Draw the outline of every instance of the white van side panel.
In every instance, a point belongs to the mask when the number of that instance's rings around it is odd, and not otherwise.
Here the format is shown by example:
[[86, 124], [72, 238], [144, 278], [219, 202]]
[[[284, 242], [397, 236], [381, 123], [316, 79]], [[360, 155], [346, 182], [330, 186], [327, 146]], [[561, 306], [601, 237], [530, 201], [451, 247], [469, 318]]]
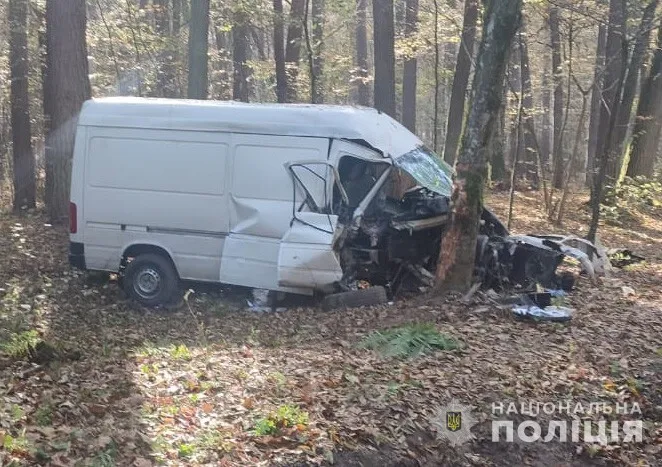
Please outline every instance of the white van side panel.
[[[281, 240], [288, 230], [293, 216], [294, 198], [294, 186], [291, 174], [286, 167], [286, 163], [299, 160], [327, 160], [330, 140], [323, 138], [253, 135], [233, 134], [233, 167], [229, 200], [230, 220], [230, 232], [224, 248], [220, 271], [220, 282], [255, 287], [304, 293], [313, 291], [278, 286], [278, 259]], [[302, 191], [297, 189], [297, 209], [304, 198]], [[323, 184], [317, 184], [322, 192], [313, 194], [317, 198], [324, 198]], [[316, 177], [309, 173], [305, 177]]]
[[87, 155], [85, 165], [84, 205], [85, 255], [87, 268], [114, 271], [118, 269], [122, 254], [128, 246], [140, 243], [160, 246], [170, 254], [182, 279], [217, 281], [224, 238], [229, 229], [228, 202], [226, 181], [230, 163], [230, 135], [221, 133], [88, 127], [87, 132]]

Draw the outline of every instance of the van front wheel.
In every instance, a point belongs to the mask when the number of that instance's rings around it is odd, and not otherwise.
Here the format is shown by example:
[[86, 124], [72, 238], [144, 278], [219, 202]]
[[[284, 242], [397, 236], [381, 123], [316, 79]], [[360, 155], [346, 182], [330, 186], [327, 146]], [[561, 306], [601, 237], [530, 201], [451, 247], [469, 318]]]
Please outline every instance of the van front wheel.
[[125, 292], [133, 299], [148, 307], [168, 304], [174, 297], [178, 289], [178, 276], [170, 261], [162, 256], [154, 254], [141, 254], [128, 263], [126, 267], [123, 282]]

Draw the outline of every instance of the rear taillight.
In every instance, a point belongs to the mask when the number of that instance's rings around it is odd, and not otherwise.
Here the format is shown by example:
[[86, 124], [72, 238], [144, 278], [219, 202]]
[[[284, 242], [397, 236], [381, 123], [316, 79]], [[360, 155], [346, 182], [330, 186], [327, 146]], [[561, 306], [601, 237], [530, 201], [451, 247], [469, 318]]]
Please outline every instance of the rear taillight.
[[71, 202], [70, 201], [69, 213], [69, 217], [70, 233], [73, 234], [77, 233], [77, 207], [75, 203]]

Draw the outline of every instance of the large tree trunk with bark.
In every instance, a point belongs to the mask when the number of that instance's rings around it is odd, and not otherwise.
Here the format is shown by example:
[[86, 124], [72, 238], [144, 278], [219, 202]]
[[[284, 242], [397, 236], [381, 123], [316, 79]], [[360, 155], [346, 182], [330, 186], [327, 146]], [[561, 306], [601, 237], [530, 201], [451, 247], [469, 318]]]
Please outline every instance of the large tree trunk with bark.
[[233, 56], [234, 71], [233, 72], [233, 99], [244, 102], [249, 102], [249, 96], [250, 92], [249, 83], [251, 72], [248, 62], [249, 56], [249, 39], [250, 29], [247, 15], [243, 10], [235, 11], [234, 18], [234, 24], [232, 28]]
[[564, 105], [563, 72], [561, 54], [561, 43], [559, 9], [555, 6], [551, 6], [549, 10], [549, 24], [551, 37], [552, 53], [552, 63], [554, 90], [553, 121], [553, 187], [559, 189], [563, 187], [563, 171], [564, 167], [563, 158], [563, 127]]
[[208, 47], [209, 25], [209, 0], [191, 0], [191, 17], [189, 27], [188, 52], [189, 57], [188, 78], [188, 97], [191, 99], [206, 99], [208, 95]]
[[620, 104], [618, 108], [618, 112], [615, 130], [612, 136], [614, 138], [613, 147], [617, 164], [618, 173], [614, 174], [618, 178], [621, 166], [620, 162], [623, 158], [626, 148], [626, 139], [629, 132], [633, 104], [635, 99], [641, 69], [650, 41], [650, 32], [653, 25], [654, 16], [659, 0], [650, 0], [643, 12], [641, 22], [629, 62], [627, 75], [623, 87], [623, 92]]
[[367, 27], [367, 0], [357, 0], [356, 41], [356, 66], [357, 100], [359, 105], [370, 106], [370, 89], [368, 85], [368, 79], [369, 75], [368, 66], [368, 50]]
[[521, 19], [521, 0], [498, 0], [487, 3], [483, 32], [473, 85], [474, 95], [463, 137], [461, 150], [458, 158], [456, 179], [452, 197], [454, 201], [450, 226], [443, 236], [437, 272], [437, 284], [441, 290], [467, 290], [471, 284], [474, 270], [476, 243], [480, 218], [483, 208], [482, 195], [486, 172], [487, 151], [494, 134], [503, 97], [503, 86], [508, 54], [513, 38]]
[[632, 177], [639, 176], [651, 176], [653, 172], [662, 125], [662, 92], [662, 23], [658, 30], [657, 44], [648, 76], [643, 80], [636, 115], [630, 157], [630, 161], [628, 166], [627, 175]]
[[473, 54], [478, 16], [478, 0], [465, 0], [463, 25], [460, 43], [452, 86], [444, 151], [444, 160], [450, 164], [454, 164], [464, 119], [465, 105], [467, 98], [467, 91]]
[[395, 62], [394, 39], [394, 19], [393, 0], [373, 0], [373, 11], [374, 23], [373, 27], [374, 39], [375, 74], [374, 85], [374, 94], [375, 108], [395, 118], [396, 114], [395, 83]]
[[617, 174], [615, 175], [617, 163], [614, 159], [619, 159], [615, 153], [612, 136], [615, 128], [625, 76], [628, 51], [625, 39], [626, 7], [625, 0], [610, 0], [609, 22], [606, 51], [606, 64], [602, 97], [602, 105], [598, 136], [598, 149], [595, 162], [598, 170], [592, 187], [590, 204], [591, 204], [592, 215], [587, 238], [591, 241], [595, 241], [599, 220], [603, 189], [605, 184], [613, 185], [616, 181]]
[[283, 7], [282, 0], [273, 0], [274, 18], [274, 53], [276, 73], [276, 90], [277, 102], [282, 103], [287, 102], [287, 78], [285, 62], [284, 26]]
[[[402, 106], [402, 124], [415, 134], [416, 128], [417, 70], [417, 59], [415, 55], [416, 51], [410, 51], [410, 55], [405, 58], [403, 68], [403, 83]], [[404, 32], [406, 38], [410, 39], [416, 33], [418, 26], [418, 13], [419, 5], [418, 0], [407, 0], [406, 5]]]
[[48, 82], [44, 89], [50, 94], [44, 99], [49, 101], [50, 115], [50, 129], [46, 143], [46, 158], [52, 169], [50, 173], [52, 176], [50, 197], [46, 201], [52, 223], [66, 221], [68, 214], [70, 178], [76, 126], [79, 113], [83, 102], [91, 97], [87, 56], [86, 37], [86, 0], [69, 0], [65, 2], [54, 0], [48, 0], [46, 5]]
[[291, 5], [285, 54], [286, 69], [287, 75], [287, 102], [297, 102], [299, 65], [301, 44], [303, 36], [303, 28], [304, 16], [306, 5], [306, 0], [292, 0]]
[[11, 120], [12, 127], [13, 161], [14, 211], [19, 211], [24, 208], [34, 208], [36, 199], [35, 188], [35, 160], [32, 152], [30, 119], [29, 112], [29, 84], [28, 77], [29, 71], [28, 54], [28, 0], [9, 0], [8, 14], [10, 33]]
[[592, 186], [595, 164], [595, 159], [598, 143], [598, 134], [602, 103], [601, 99], [604, 79], [603, 75], [605, 63], [607, 32], [606, 24], [600, 23], [598, 31], [598, 38], [594, 74], [593, 88], [591, 94], [591, 102], [589, 126], [587, 154], [586, 179], [588, 187]]
[[624, 74], [627, 63], [627, 44], [625, 40], [626, 26], [626, 0], [611, 0], [610, 5], [606, 52], [606, 65], [602, 95], [602, 104], [598, 136], [598, 156], [607, 158], [606, 165], [605, 182], [611, 185], [616, 182], [620, 168], [620, 157], [617, 153], [610, 129], [612, 112], [617, 115], [621, 100], [621, 93], [617, 91], [617, 86], [620, 76]]

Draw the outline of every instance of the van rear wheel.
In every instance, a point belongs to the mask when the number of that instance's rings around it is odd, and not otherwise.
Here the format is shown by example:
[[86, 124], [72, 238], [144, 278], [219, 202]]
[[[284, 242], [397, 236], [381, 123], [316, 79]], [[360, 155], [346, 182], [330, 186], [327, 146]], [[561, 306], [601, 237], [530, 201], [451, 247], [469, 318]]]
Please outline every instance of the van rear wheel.
[[177, 272], [169, 259], [155, 254], [141, 254], [127, 264], [123, 280], [123, 286], [126, 293], [133, 299], [146, 306], [151, 307], [169, 304], [176, 295], [179, 286]]

